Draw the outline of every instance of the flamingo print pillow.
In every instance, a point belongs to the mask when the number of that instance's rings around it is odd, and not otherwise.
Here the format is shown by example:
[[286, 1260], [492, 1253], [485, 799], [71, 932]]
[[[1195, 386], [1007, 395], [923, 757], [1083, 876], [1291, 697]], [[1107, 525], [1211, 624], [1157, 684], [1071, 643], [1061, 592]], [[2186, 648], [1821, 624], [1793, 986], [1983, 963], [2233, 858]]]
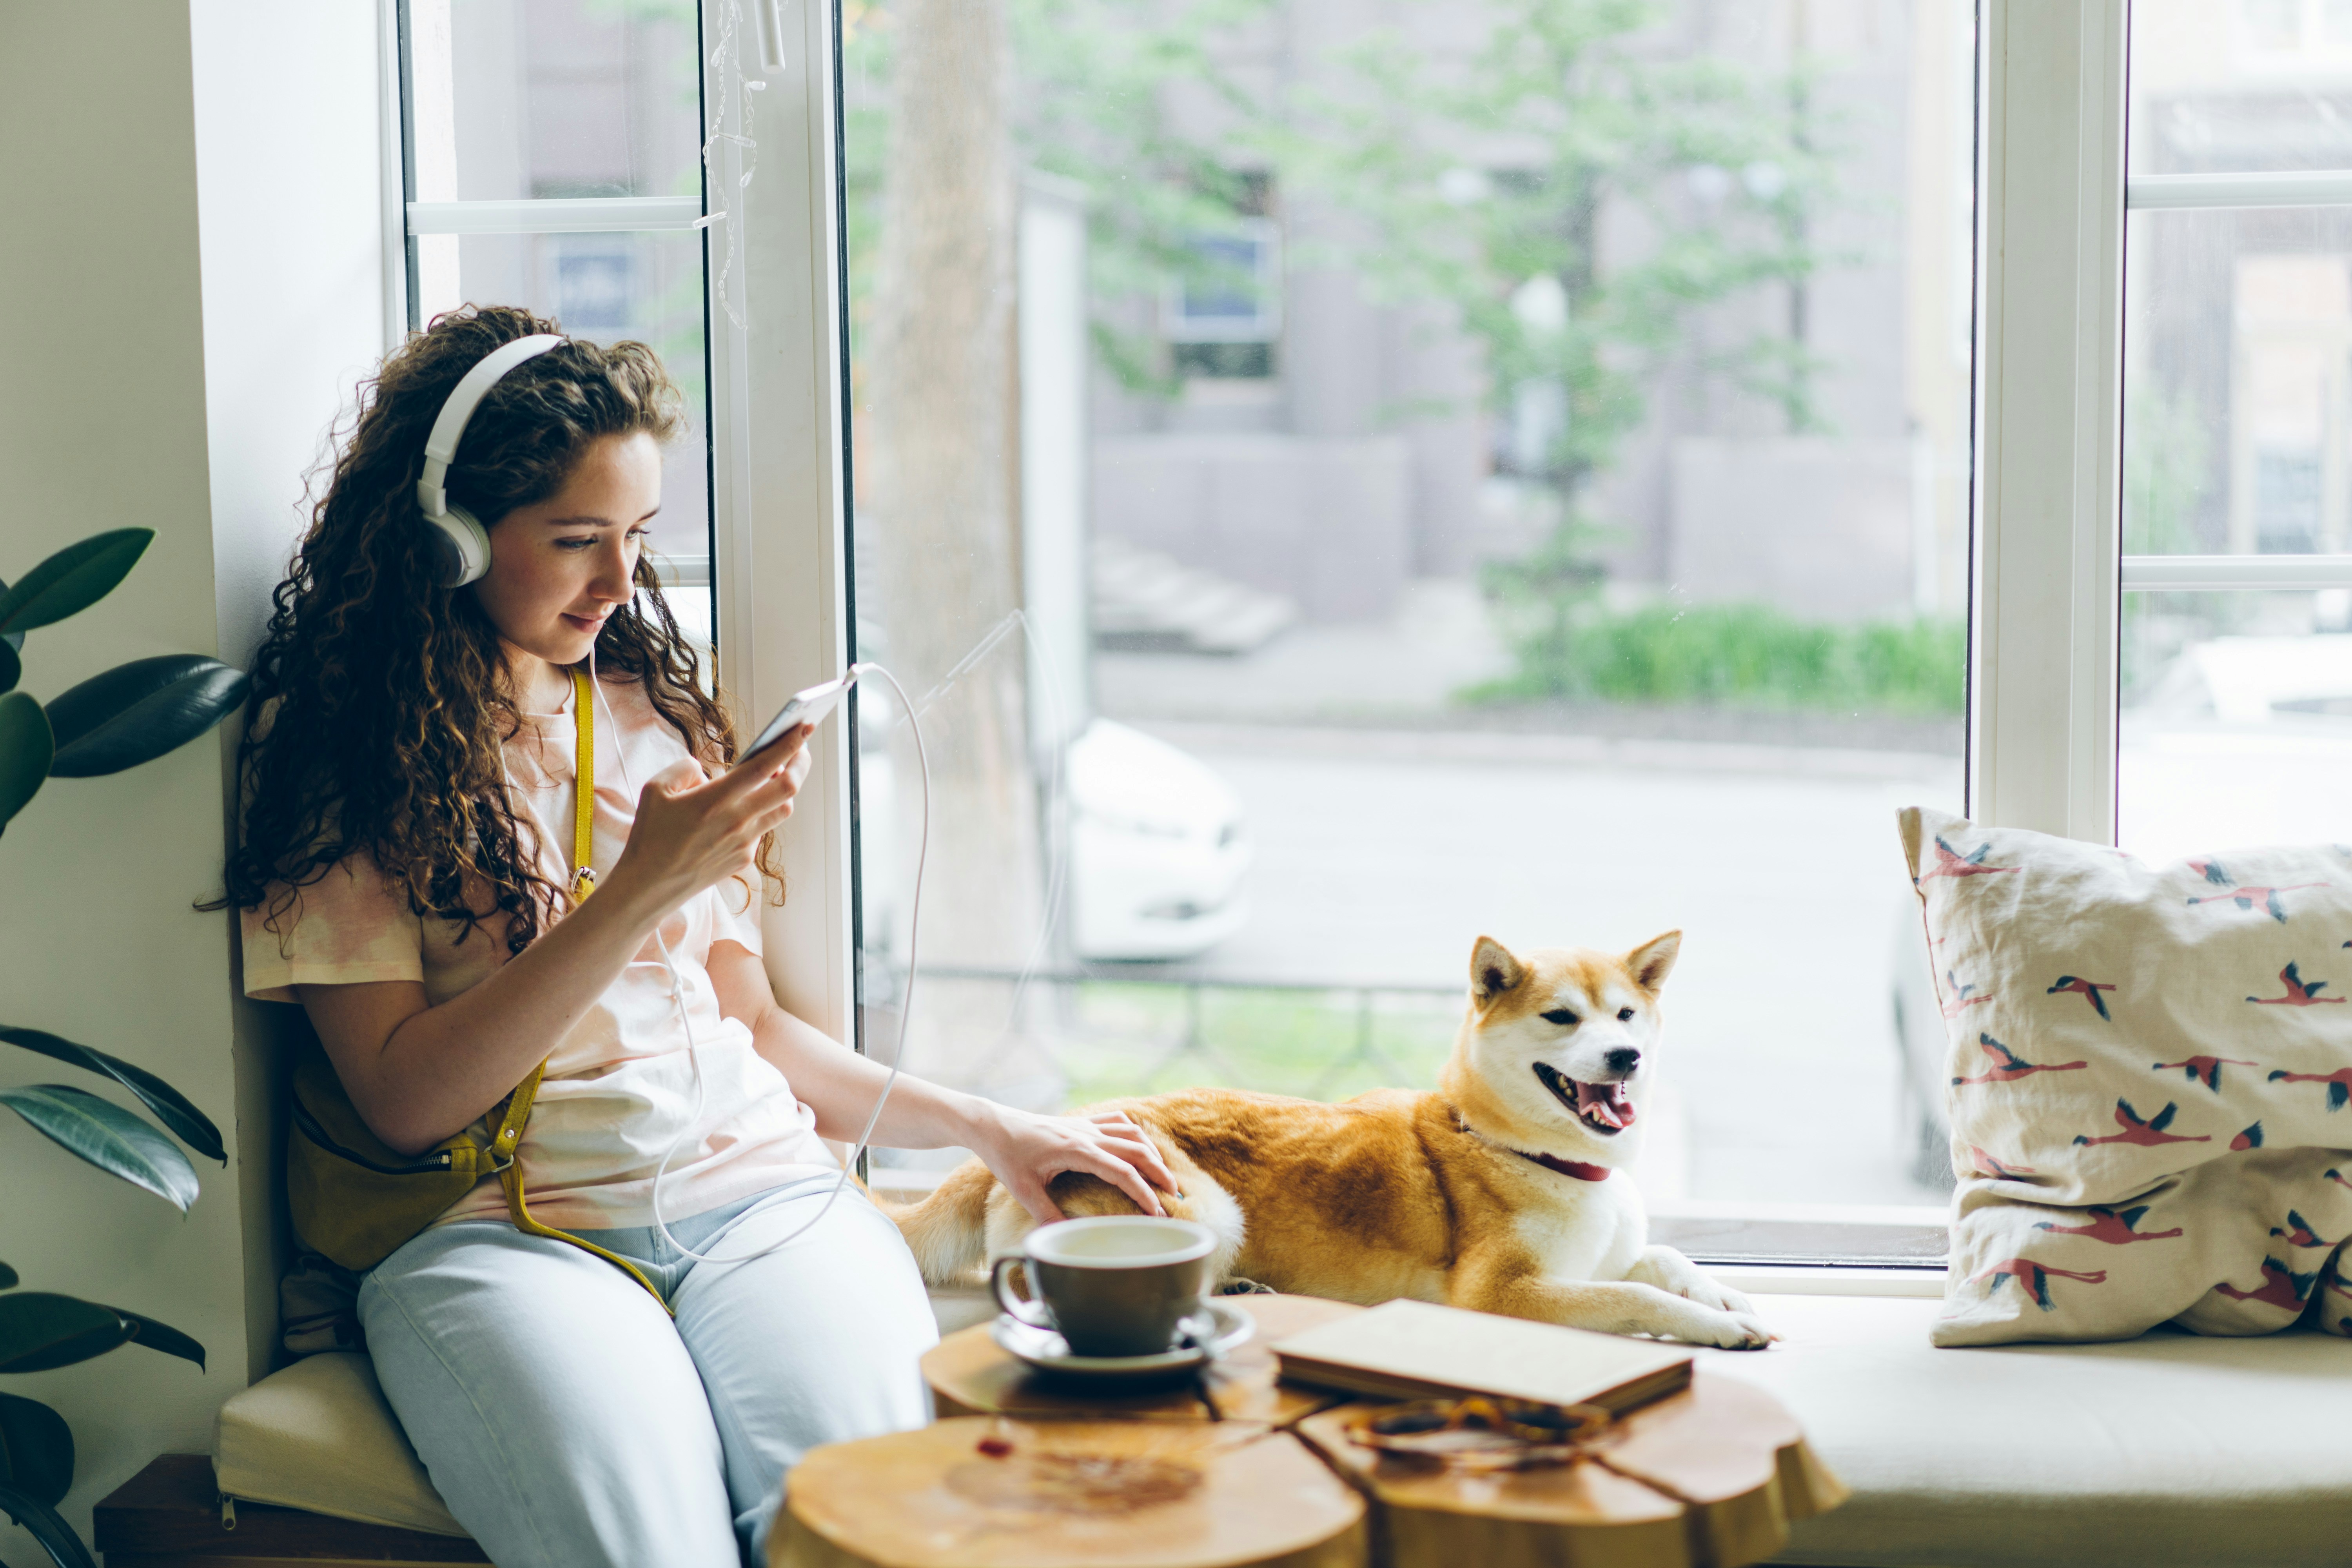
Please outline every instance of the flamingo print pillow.
[[2326, 1331], [2352, 1337], [2352, 1263], [2340, 1251], [2352, 1228], [2352, 851], [2340, 846], [2248, 850], [2158, 868], [2112, 849], [2021, 830], [1989, 828], [1930, 809], [1899, 814], [1948, 1035], [1956, 1193], [1946, 1300], [1932, 1334], [1937, 1345], [2121, 1339], [2168, 1321], [2203, 1334], [2273, 1332], [2308, 1315]]

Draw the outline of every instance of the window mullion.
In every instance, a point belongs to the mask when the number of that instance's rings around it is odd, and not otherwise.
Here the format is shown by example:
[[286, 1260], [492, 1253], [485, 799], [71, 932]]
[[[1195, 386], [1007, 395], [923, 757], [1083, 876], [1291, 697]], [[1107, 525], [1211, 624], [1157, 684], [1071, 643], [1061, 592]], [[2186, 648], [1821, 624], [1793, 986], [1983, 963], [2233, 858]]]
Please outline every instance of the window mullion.
[[2111, 843], [2115, 833], [2126, 0], [1988, 0], [1985, 21], [1978, 501], [1971, 675], [1970, 812], [1980, 820]]

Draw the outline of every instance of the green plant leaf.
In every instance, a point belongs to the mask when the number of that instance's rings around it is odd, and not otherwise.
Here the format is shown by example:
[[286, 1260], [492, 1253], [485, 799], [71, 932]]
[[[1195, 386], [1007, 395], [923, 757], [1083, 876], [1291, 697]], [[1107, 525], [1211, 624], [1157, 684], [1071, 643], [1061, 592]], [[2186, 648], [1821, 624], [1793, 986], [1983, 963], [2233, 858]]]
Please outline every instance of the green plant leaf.
[[0, 1262], [0, 1290], [12, 1289], [18, 1283], [20, 1278], [14, 1269], [4, 1262]]
[[184, 1332], [146, 1316], [118, 1308], [111, 1310], [132, 1324], [135, 1331], [132, 1342], [148, 1349], [192, 1362], [201, 1369], [206, 1368], [205, 1352], [201, 1343]]
[[14, 1488], [0, 1485], [0, 1511], [17, 1521], [44, 1549], [57, 1568], [98, 1568], [86, 1547], [68, 1524], [47, 1505]]
[[86, 538], [50, 555], [0, 595], [0, 632], [21, 632], [55, 623], [81, 611], [114, 589], [135, 564], [154, 536], [152, 529], [132, 528], [110, 531]]
[[46, 710], [58, 749], [49, 769], [52, 777], [87, 777], [114, 773], [160, 756], [204, 734], [243, 700], [248, 684], [245, 673], [205, 656], [167, 655], [127, 662], [76, 685], [52, 700]]
[[0, 695], [0, 831], [28, 803], [45, 781], [55, 752], [47, 718], [36, 700], [20, 690]]
[[41, 1503], [54, 1508], [70, 1488], [75, 1458], [72, 1433], [61, 1416], [48, 1406], [20, 1396], [0, 1394], [0, 1485], [13, 1488]]
[[0, 637], [0, 692], [13, 691], [21, 679], [22, 668], [17, 647], [7, 638]]
[[72, 1086], [47, 1084], [0, 1089], [0, 1100], [40, 1131], [79, 1157], [133, 1184], [157, 1194], [184, 1212], [200, 1192], [196, 1176], [187, 1158], [170, 1140], [145, 1121], [111, 1102]]
[[30, 1373], [74, 1364], [105, 1353], [133, 1339], [138, 1327], [112, 1308], [50, 1292], [19, 1292], [0, 1297], [0, 1375]]
[[42, 1031], [0, 1025], [0, 1040], [116, 1079], [138, 1098], [181, 1141], [202, 1154], [226, 1164], [225, 1146], [217, 1127], [175, 1089], [155, 1075], [112, 1056]]

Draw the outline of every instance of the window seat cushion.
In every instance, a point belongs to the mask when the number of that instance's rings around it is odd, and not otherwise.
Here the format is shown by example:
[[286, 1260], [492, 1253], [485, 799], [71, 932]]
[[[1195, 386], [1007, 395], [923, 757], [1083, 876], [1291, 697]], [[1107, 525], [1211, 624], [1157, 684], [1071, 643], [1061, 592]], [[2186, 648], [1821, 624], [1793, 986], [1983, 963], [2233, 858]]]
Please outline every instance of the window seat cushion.
[[1782, 1563], [1824, 1565], [2067, 1565], [2124, 1562], [2141, 1567], [2342, 1563], [2352, 1534], [2352, 1447], [2336, 1435], [2352, 1399], [2352, 1344], [2304, 1328], [2251, 1339], [2204, 1337], [2168, 1329], [2118, 1343], [1935, 1349], [1927, 1337], [1940, 1303], [1924, 1299], [1761, 1296], [1758, 1307], [1783, 1341], [1765, 1352], [1699, 1352], [1705, 1373], [1737, 1377], [1772, 1392], [1802, 1423], [1814, 1451], [1854, 1493], [1843, 1508], [1797, 1525]]
[[[1768, 1296], [1759, 1304], [1783, 1342], [1764, 1352], [1699, 1352], [1706, 1373], [1739, 1378], [1773, 1392], [1804, 1425], [1814, 1450], [1854, 1492], [1845, 1507], [1799, 1525], [1783, 1562], [1836, 1568], [2131, 1563], [2138, 1566], [2340, 1563], [2352, 1533], [2352, 1447], [2335, 1438], [2343, 1410], [2352, 1409], [2352, 1344], [2303, 1329], [2253, 1339], [2220, 1339], [2164, 1331], [2120, 1343], [1935, 1349], [1927, 1335], [1939, 1303], [1919, 1299]], [[460, 1534], [383, 1401], [364, 1354], [336, 1352], [302, 1360], [231, 1398], [220, 1412], [217, 1483], [228, 1495], [348, 1519], [443, 1533]], [[949, 1327], [986, 1313], [978, 1291], [940, 1292], [934, 1308]]]

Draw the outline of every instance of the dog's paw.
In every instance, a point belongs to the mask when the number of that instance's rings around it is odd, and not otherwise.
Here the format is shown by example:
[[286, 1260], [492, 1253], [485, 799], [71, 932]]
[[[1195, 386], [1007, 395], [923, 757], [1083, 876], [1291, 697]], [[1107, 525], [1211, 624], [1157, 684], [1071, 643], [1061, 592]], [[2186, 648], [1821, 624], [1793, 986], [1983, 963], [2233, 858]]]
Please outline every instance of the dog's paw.
[[1740, 1292], [1723, 1285], [1707, 1276], [1694, 1270], [1687, 1279], [1679, 1282], [1676, 1293], [1697, 1304], [1723, 1313], [1755, 1315], [1756, 1310], [1750, 1300]]
[[1749, 1310], [1733, 1310], [1709, 1313], [1710, 1321], [1702, 1334], [1688, 1336], [1696, 1342], [1729, 1350], [1749, 1351], [1765, 1349], [1780, 1337], [1758, 1316]]

